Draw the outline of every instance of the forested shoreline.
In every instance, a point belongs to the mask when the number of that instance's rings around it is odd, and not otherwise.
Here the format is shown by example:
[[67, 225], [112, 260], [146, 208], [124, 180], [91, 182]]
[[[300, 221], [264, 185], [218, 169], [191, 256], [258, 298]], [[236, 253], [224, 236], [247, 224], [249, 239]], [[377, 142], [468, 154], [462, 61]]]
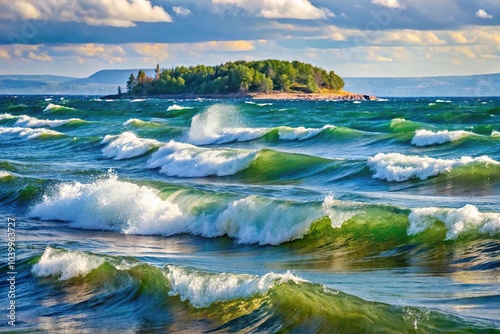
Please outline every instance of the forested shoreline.
[[262, 93], [267, 94], [272, 92], [301, 93], [337, 92], [343, 90], [344, 80], [333, 71], [328, 71], [310, 64], [297, 61], [269, 60], [260, 61], [236, 61], [214, 66], [199, 65], [187, 67], [183, 66], [163, 70], [157, 64], [154, 77], [147, 76], [144, 70], [138, 70], [137, 76], [131, 74], [127, 83], [127, 95], [134, 95], [220, 94]]

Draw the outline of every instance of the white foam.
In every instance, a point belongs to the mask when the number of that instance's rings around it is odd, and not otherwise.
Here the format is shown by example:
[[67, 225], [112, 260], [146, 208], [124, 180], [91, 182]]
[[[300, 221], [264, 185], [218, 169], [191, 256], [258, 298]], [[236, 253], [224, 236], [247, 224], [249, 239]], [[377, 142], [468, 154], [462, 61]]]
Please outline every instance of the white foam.
[[193, 107], [186, 107], [174, 104], [174, 105], [168, 107], [167, 110], [168, 111], [185, 110], [193, 109]]
[[195, 271], [191, 269], [168, 265], [164, 274], [169, 281], [171, 286], [170, 295], [179, 295], [182, 301], [187, 301], [193, 306], [197, 308], [205, 308], [215, 303], [229, 301], [237, 299], [247, 299], [257, 295], [261, 295], [267, 293], [273, 286], [282, 284], [288, 281], [293, 281], [297, 283], [305, 281], [289, 272], [285, 274], [279, 274], [269, 273], [261, 277], [252, 275], [223, 273], [218, 274]]
[[220, 104], [210, 106], [205, 112], [193, 117], [189, 133], [189, 142], [197, 145], [218, 144], [239, 141], [250, 141], [262, 137], [271, 130], [264, 128], [248, 128], [241, 125], [244, 125], [235, 106]]
[[146, 139], [137, 137], [133, 132], [125, 132], [117, 136], [106, 135], [100, 144], [108, 144], [102, 151], [103, 156], [107, 158], [112, 158], [115, 160], [127, 159], [139, 156], [145, 154], [154, 148], [159, 147], [163, 144], [153, 139]]
[[337, 127], [330, 125], [326, 125], [321, 128], [311, 128], [299, 127], [295, 128], [287, 127], [281, 126], [283, 127], [278, 127], [279, 138], [283, 140], [305, 140], [316, 136], [322, 132], [328, 129], [334, 129]]
[[455, 131], [449, 131], [447, 130], [435, 132], [427, 130], [417, 130], [412, 140], [411, 144], [418, 146], [426, 146], [438, 144], [442, 144], [448, 142], [452, 142], [457, 141], [465, 137], [474, 135], [474, 133], [466, 131], [461, 130]]
[[476, 158], [465, 156], [458, 159], [436, 159], [428, 157], [411, 156], [398, 153], [392, 153], [386, 154], [380, 153], [372, 157], [370, 157], [367, 164], [370, 169], [375, 171], [374, 178], [383, 179], [390, 181], [402, 182], [413, 178], [417, 178], [424, 180], [430, 177], [443, 173], [447, 173], [456, 167], [477, 163], [498, 165], [500, 163], [487, 156], [483, 156]]
[[134, 100], [130, 100], [130, 102], [134, 103], [146, 101], [146, 99], [132, 99]]
[[157, 168], [161, 167], [160, 172], [169, 176], [188, 177], [201, 177], [214, 175], [221, 176], [232, 175], [247, 167], [255, 157], [257, 153], [256, 151], [229, 149], [214, 149], [202, 148], [188, 144], [171, 141], [155, 152], [147, 163], [147, 168]]
[[71, 122], [84, 122], [84, 121], [78, 118], [74, 118], [62, 120], [43, 120], [32, 117], [25, 115], [21, 115], [16, 122], [15, 125], [21, 127], [42, 127], [47, 126], [52, 127], [52, 128], [61, 126], [67, 124]]
[[18, 127], [0, 127], [0, 137], [7, 138], [12, 138], [12, 137], [21, 139], [25, 140], [29, 140], [46, 136], [63, 136], [64, 134], [53, 130], [45, 129], [37, 129]]
[[5, 171], [0, 171], [0, 179], [8, 177], [12, 176], [11, 175], [9, 172]]
[[413, 235], [421, 233], [433, 226], [434, 222], [438, 220], [444, 223], [447, 230], [446, 239], [455, 239], [462, 233], [470, 231], [479, 231], [480, 233], [494, 235], [500, 233], [500, 214], [496, 213], [482, 213], [473, 205], [467, 205], [459, 209], [439, 208], [433, 207], [412, 209], [409, 219], [408, 235]]
[[357, 215], [365, 213], [361, 203], [348, 202], [336, 200], [332, 195], [327, 195], [324, 200], [322, 204], [323, 212], [328, 216], [331, 221], [332, 228], [340, 228], [344, 223], [352, 218]]
[[162, 235], [171, 235], [186, 232], [186, 221], [191, 217], [183, 214], [177, 205], [167, 200], [162, 200], [159, 196], [159, 191], [144, 186], [140, 186], [127, 182], [118, 181], [115, 174], [106, 179], [101, 179], [89, 184], [82, 184], [78, 182], [61, 184], [43, 196], [43, 200], [32, 208], [29, 216], [47, 220], [57, 220], [70, 222], [70, 226], [75, 227], [94, 230], [111, 230], [127, 234]]
[[439, 99], [434, 102], [439, 103], [450, 103], [453, 101], [447, 100], [445, 100]]
[[32, 273], [39, 277], [58, 276], [59, 280], [67, 280], [72, 278], [86, 275], [104, 263], [104, 259], [95, 255], [91, 255], [76, 251], [65, 251], [56, 249], [48, 246], [38, 263], [33, 266]]
[[127, 121], [123, 123], [123, 126], [135, 126], [139, 127], [141, 126], [148, 125], [152, 126], [157, 125], [157, 123], [149, 121], [145, 121], [140, 119], [134, 118], [130, 119], [127, 120]]
[[255, 244], [253, 243], [276, 245], [297, 239], [302, 238], [308, 230], [313, 222], [323, 216], [322, 210], [316, 206], [312, 205], [300, 205], [296, 203], [278, 202], [265, 199], [255, 196], [251, 196], [237, 200], [229, 204], [227, 208], [217, 217], [215, 230], [213, 230], [214, 235], [207, 235], [212, 236], [226, 235], [236, 239], [238, 243], [249, 244]]
[[500, 137], [500, 132], [495, 130], [493, 130], [491, 134], [491, 137]]
[[63, 108], [68, 109], [75, 110], [74, 108], [62, 106], [60, 105], [49, 103], [43, 111], [46, 112], [46, 111], [55, 110]]
[[12, 119], [17, 117], [15, 116], [14, 116], [8, 113], [2, 113], [4, 114], [0, 114], [0, 120], [7, 119]]

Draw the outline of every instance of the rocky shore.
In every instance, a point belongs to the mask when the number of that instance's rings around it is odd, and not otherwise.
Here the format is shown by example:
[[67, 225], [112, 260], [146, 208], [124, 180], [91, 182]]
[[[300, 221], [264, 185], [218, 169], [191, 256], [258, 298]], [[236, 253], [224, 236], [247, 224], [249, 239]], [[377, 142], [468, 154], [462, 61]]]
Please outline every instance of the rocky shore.
[[220, 94], [195, 94], [149, 95], [141, 95], [119, 94], [104, 96], [100, 98], [105, 99], [125, 99], [146, 98], [169, 99], [194, 99], [198, 98], [215, 99], [222, 99], [226, 98], [231, 99], [247, 98], [258, 100], [295, 100], [318, 101], [336, 100], [339, 101], [358, 101], [377, 100], [376, 96], [372, 96], [360, 94], [355, 94], [347, 92], [329, 93], [297, 93], [275, 92], [269, 93], [242, 93]]

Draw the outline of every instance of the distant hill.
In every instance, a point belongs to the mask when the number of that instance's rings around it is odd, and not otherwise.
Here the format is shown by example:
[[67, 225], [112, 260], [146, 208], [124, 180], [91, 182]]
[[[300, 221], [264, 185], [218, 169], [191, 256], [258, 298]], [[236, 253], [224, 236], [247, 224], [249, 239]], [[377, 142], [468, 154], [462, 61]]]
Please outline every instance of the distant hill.
[[[346, 91], [384, 97], [429, 96], [437, 97], [454, 96], [500, 96], [500, 73], [482, 75], [410, 78], [344, 78]], [[138, 69], [129, 69], [127, 70], [101, 70], [86, 78], [80, 78], [45, 75], [0, 75], [0, 94], [63, 94], [86, 95], [100, 95], [115, 94], [119, 85], [124, 92], [127, 79], [132, 74], [137, 75]], [[153, 69], [144, 70], [149, 77], [155, 73]]]
[[418, 78], [402, 77], [404, 78], [344, 78], [345, 84], [344, 90], [382, 97], [409, 97], [414, 96], [423, 97], [427, 96], [432, 97], [472, 96], [500, 96], [500, 73], [492, 74], [465, 76], [422, 77]]

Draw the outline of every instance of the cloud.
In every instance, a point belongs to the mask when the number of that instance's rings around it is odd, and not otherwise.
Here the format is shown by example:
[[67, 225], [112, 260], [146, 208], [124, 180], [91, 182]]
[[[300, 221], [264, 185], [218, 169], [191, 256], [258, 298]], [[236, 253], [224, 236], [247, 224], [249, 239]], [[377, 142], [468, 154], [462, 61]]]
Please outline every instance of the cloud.
[[493, 16], [485, 11], [486, 10], [480, 9], [474, 14], [479, 18], [486, 19], [493, 19]]
[[188, 9], [180, 6], [174, 6], [173, 9], [174, 13], [179, 16], [187, 16], [192, 14], [191, 10]]
[[215, 5], [232, 6], [243, 10], [250, 15], [255, 16], [272, 19], [278, 19], [282, 18], [308, 20], [325, 19], [336, 16], [328, 8], [320, 8], [316, 7], [308, 0], [211, 0]]
[[39, 54], [35, 54], [33, 51], [30, 51], [28, 57], [33, 60], [40, 61], [50, 62], [53, 58], [52, 57], [48, 55], [47, 51], [43, 52]]
[[0, 58], [2, 58], [6, 59], [10, 58], [10, 55], [8, 51], [3, 49], [0, 49]]
[[135, 22], [172, 22], [170, 15], [161, 7], [152, 5], [150, 1], [146, 0], [109, 0], [105, 1], [85, 0], [76, 1], [70, 0], [53, 0], [49, 1], [27, 0], [19, 0], [17, 1], [0, 1], [0, 19], [15, 21], [32, 19], [35, 20], [84, 23], [90, 25], [94, 25], [98, 26], [103, 25], [119, 27], [130, 27], [135, 26]]
[[384, 6], [390, 8], [403, 8], [402, 6], [399, 2], [399, 0], [372, 0], [372, 3], [378, 5]]

